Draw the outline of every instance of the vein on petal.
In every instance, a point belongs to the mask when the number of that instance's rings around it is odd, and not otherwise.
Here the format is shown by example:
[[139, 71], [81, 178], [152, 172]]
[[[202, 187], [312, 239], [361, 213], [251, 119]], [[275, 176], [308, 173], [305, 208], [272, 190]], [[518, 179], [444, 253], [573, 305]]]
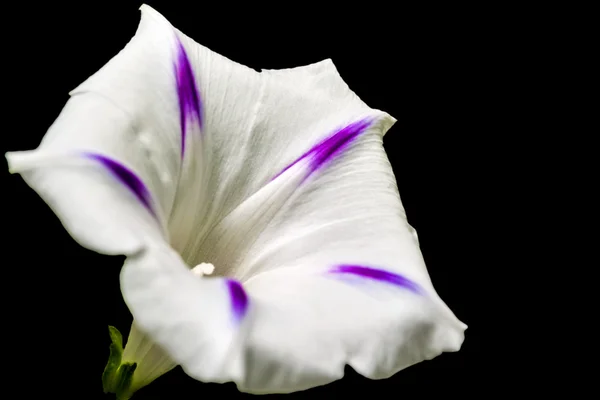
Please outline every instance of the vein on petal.
[[182, 42], [177, 37], [177, 60], [175, 64], [175, 72], [177, 83], [177, 88], [180, 111], [180, 122], [182, 133], [181, 145], [182, 157], [185, 151], [185, 146], [188, 127], [188, 123], [197, 123], [201, 130], [203, 125], [202, 110], [202, 105], [200, 95], [192, 67]]
[[236, 280], [228, 279], [227, 284], [231, 300], [232, 306], [233, 314], [236, 320], [241, 320], [244, 316], [247, 310], [249, 300], [247, 295], [241, 283]]
[[111, 173], [117, 180], [131, 191], [135, 196], [154, 217], [157, 218], [156, 212], [153, 207], [150, 192], [141, 179], [129, 168], [115, 160], [103, 155], [88, 152], [83, 154], [88, 158], [97, 161]]
[[343, 264], [334, 267], [328, 271], [332, 274], [351, 275], [363, 278], [387, 283], [404, 288], [416, 293], [421, 293], [421, 289], [420, 286], [411, 280], [399, 274], [393, 273], [382, 269], [358, 265], [353, 265]]
[[372, 118], [364, 118], [351, 123], [338, 130], [324, 140], [314, 146], [286, 167], [272, 179], [274, 179], [278, 177], [298, 162], [306, 158], [310, 158], [310, 165], [307, 177], [328, 163], [332, 159], [342, 152], [361, 134], [373, 123]]

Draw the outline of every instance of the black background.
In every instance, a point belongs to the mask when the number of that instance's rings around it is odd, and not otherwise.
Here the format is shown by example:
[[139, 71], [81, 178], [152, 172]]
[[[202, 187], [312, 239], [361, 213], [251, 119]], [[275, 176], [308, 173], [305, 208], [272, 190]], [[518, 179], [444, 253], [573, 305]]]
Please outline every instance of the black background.
[[[198, 42], [235, 61], [257, 69], [289, 68], [332, 58], [345, 82], [368, 106], [386, 111], [399, 120], [385, 137], [385, 147], [392, 164], [409, 221], [417, 229], [425, 261], [437, 291], [459, 319], [469, 325], [462, 350], [411, 367], [384, 381], [369, 381], [349, 369], [344, 380], [287, 397], [345, 397], [349, 395], [400, 396], [440, 393], [461, 396], [494, 390], [500, 380], [500, 354], [492, 344], [485, 293], [493, 283], [489, 273], [495, 261], [489, 226], [495, 225], [499, 206], [488, 201], [499, 196], [500, 183], [488, 160], [494, 156], [501, 126], [497, 113], [497, 102], [511, 67], [502, 61], [503, 44], [488, 28], [493, 22], [493, 11], [483, 10], [473, 19], [473, 10], [427, 5], [421, 7], [383, 6], [369, 2], [328, 10], [328, 6], [279, 3], [275, 8], [258, 3], [240, 8], [229, 3], [218, 6], [201, 1], [150, 1], [146, 2], [165, 16], [173, 25]], [[79, 247], [64, 230], [53, 213], [19, 176], [4, 175], [3, 197], [8, 204], [5, 222], [10, 233], [5, 245], [5, 293], [8, 297], [4, 320], [10, 363], [17, 376], [27, 382], [20, 390], [36, 399], [38, 391], [65, 399], [104, 399], [100, 379], [108, 354], [108, 324], [117, 326], [126, 337], [132, 318], [120, 295], [118, 277], [123, 258], [101, 256]], [[16, 86], [3, 137], [7, 151], [34, 149], [67, 100], [68, 92], [99, 69], [129, 41], [138, 26], [140, 1], [99, 2], [23, 4], [4, 15], [15, 24], [5, 41], [4, 69], [8, 69], [6, 86]], [[197, 383], [177, 368], [137, 393], [135, 399], [193, 399], [211, 396], [250, 397], [237, 391], [233, 384], [222, 385]], [[494, 366], [485, 361], [495, 357]]]

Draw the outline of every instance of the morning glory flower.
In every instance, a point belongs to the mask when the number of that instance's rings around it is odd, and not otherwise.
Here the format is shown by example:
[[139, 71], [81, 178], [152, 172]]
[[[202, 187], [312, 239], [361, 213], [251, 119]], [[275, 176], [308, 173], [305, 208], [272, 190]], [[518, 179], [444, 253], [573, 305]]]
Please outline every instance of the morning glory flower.
[[372, 380], [386, 378], [411, 365], [461, 348], [465, 327], [438, 296], [428, 275], [414, 229], [407, 222], [394, 177], [382, 145], [383, 136], [396, 121], [389, 114], [369, 107], [346, 86], [330, 59], [299, 68], [255, 71], [217, 54], [191, 40], [150, 7], [144, 5], [138, 31], [124, 49], [76, 89], [36, 150], [7, 153], [10, 172], [19, 173], [55, 212], [74, 239], [87, 248], [103, 254], [127, 256], [120, 277], [123, 297], [135, 319], [126, 342], [116, 328], [110, 328], [111, 352], [103, 378], [105, 389], [124, 399], [179, 364], [190, 377], [206, 382], [235, 382], [239, 390], [252, 393], [288, 393], [326, 384], [342, 377], [346, 365]]

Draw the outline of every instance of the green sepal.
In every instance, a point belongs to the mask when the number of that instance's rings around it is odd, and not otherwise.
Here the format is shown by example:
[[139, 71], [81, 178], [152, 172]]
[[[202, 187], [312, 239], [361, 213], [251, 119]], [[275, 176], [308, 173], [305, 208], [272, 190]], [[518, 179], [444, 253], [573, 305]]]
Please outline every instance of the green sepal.
[[114, 384], [118, 369], [121, 363], [123, 350], [122, 341], [122, 336], [118, 329], [112, 326], [109, 326], [109, 333], [111, 340], [109, 357], [106, 366], [102, 375], [102, 380], [104, 393], [115, 393]]
[[118, 329], [109, 325], [109, 334], [112, 342], [109, 348], [110, 351], [108, 361], [102, 375], [102, 381], [104, 393], [112, 393], [116, 394], [117, 400], [126, 400], [130, 398], [133, 393], [129, 391], [130, 389], [137, 363], [122, 363], [123, 345], [122, 336]]
[[134, 394], [130, 389], [134, 373], [137, 367], [137, 363], [124, 363], [119, 367], [115, 384], [115, 391], [117, 400], [127, 400]]

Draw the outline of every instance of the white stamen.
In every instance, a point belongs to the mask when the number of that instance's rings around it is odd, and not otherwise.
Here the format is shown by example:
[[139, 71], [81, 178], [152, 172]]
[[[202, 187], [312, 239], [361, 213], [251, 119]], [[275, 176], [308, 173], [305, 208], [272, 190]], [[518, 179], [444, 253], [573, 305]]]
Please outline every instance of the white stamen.
[[208, 275], [212, 274], [214, 271], [214, 267], [212, 264], [208, 263], [201, 263], [194, 267], [191, 271], [195, 274], [199, 276]]

